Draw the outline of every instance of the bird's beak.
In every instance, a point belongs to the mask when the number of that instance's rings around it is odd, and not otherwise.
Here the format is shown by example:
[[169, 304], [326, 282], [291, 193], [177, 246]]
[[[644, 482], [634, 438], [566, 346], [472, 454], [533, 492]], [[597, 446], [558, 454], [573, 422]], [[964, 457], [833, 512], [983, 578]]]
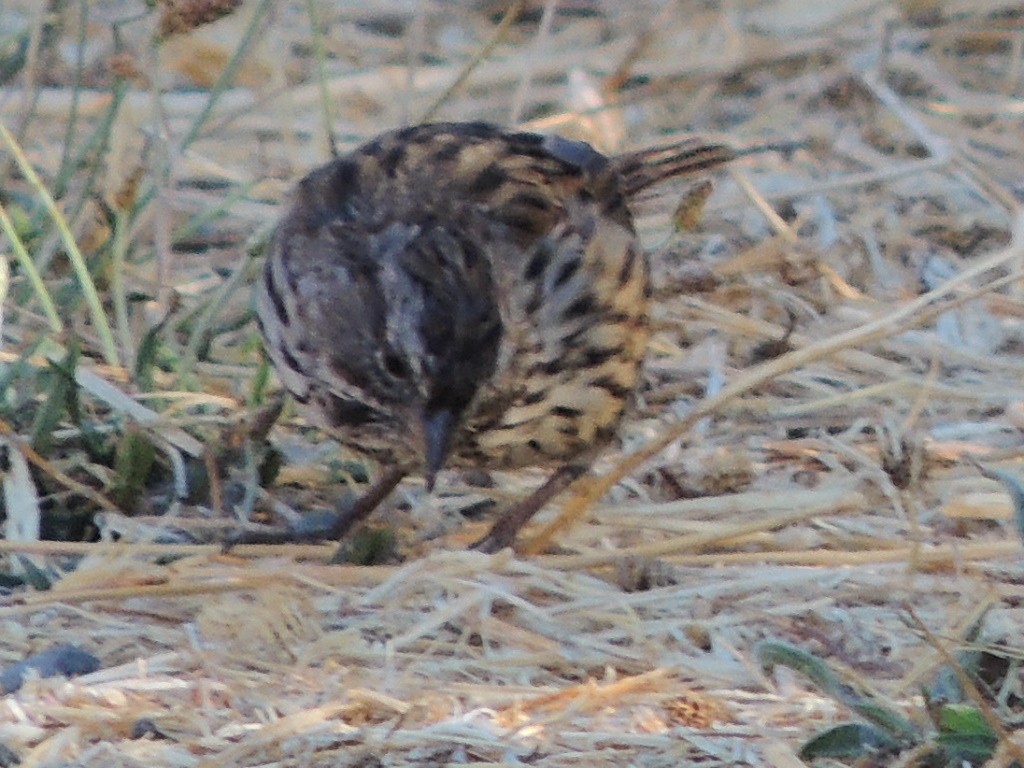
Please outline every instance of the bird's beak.
[[451, 440], [456, 423], [456, 416], [451, 410], [443, 409], [435, 411], [425, 412], [422, 417], [422, 422], [425, 445], [426, 471], [425, 479], [427, 490], [432, 492], [437, 474], [444, 466], [451, 446]]

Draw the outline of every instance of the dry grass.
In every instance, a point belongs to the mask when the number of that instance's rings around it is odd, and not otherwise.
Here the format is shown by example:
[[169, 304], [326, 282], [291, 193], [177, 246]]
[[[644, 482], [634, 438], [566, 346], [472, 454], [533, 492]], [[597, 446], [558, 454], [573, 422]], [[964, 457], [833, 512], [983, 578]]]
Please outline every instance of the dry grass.
[[[919, 691], [945, 659], [909, 616], [954, 649], [982, 621], [981, 640], [1021, 651], [1021, 546], [1007, 492], [975, 466], [1019, 476], [1024, 418], [1024, 218], [1019, 201], [1024, 177], [1024, 16], [1012, 1], [866, 3], [747, 0], [724, 4], [587, 0], [541, 3], [453, 2], [176, 2], [146, 14], [140, 2], [0, 3], [0, 251], [4, 292], [0, 382], [7, 534], [4, 571], [50, 581], [48, 592], [15, 586], [0, 603], [0, 665], [69, 641], [98, 656], [102, 669], [78, 679], [33, 680], [0, 706], [0, 741], [30, 765], [276, 765], [797, 766], [800, 743], [850, 714], [786, 671], [763, 676], [753, 650], [760, 639], [786, 640], [850, 671], [917, 722], [926, 722]], [[287, 458], [276, 487], [249, 493], [244, 421], [264, 388], [247, 295], [261, 239], [296, 175], [380, 130], [424, 118], [487, 119], [580, 136], [611, 152], [688, 132], [724, 137], [740, 146], [795, 140], [801, 149], [745, 157], [718, 180], [697, 232], [674, 233], [670, 217], [684, 190], [670, 187], [645, 203], [640, 225], [657, 273], [657, 326], [642, 404], [592, 478], [539, 518], [519, 557], [464, 552], [488, 521], [459, 513], [524, 494], [541, 475], [512, 472], [482, 490], [450, 472], [433, 499], [411, 480], [376, 520], [395, 525], [404, 565], [324, 566], [331, 546], [246, 547], [224, 557], [215, 545], [188, 543], [219, 533], [246, 504], [260, 515], [331, 505], [345, 489], [338, 478], [358, 471], [288, 412], [272, 436]], [[1022, 706], [1020, 671], [998, 713], [1011, 733]], [[180, 34], [197, 6], [218, 6], [228, 16]], [[1004, 735], [994, 766], [1020, 762], [1020, 736]], [[120, 543], [81, 543], [94, 525]], [[143, 718], [166, 738], [131, 738]]]

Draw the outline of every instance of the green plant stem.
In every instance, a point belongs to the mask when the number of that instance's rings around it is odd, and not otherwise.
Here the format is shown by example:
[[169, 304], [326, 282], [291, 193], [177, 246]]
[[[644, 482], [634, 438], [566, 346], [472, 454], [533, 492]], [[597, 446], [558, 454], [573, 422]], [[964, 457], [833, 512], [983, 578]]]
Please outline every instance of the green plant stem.
[[330, 96], [327, 86], [326, 63], [326, 53], [323, 38], [323, 28], [317, 8], [317, 0], [307, 0], [307, 5], [311, 29], [313, 45], [313, 52], [317, 67], [317, 74], [323, 126], [331, 157], [337, 157], [337, 150], [334, 138]]
[[439, 110], [448, 100], [464, 83], [475, 69], [484, 61], [503, 39], [525, 6], [525, 0], [513, 0], [491, 37], [465, 66], [456, 79], [425, 112], [420, 122], [428, 122], [433, 119]]
[[128, 233], [130, 229], [130, 220], [127, 212], [119, 208], [116, 211], [113, 224], [114, 228], [111, 249], [111, 259], [110, 282], [115, 324], [123, 355], [129, 368], [133, 366], [135, 358], [134, 343], [131, 332], [124, 275], [128, 246]]
[[241, 41], [209, 92], [209, 96], [202, 110], [193, 123], [191, 128], [180, 144], [179, 151], [184, 151], [198, 136], [201, 130], [208, 120], [221, 95], [233, 82], [241, 65], [255, 40], [260, 23], [266, 15], [275, 0], [262, 0], [254, 13]]
[[[75, 80], [71, 95], [71, 101], [66, 121], [61, 160], [57, 176], [61, 178], [65, 174], [71, 160], [72, 145], [78, 123], [80, 100], [85, 62], [86, 48], [86, 33], [88, 22], [88, 0], [79, 0], [78, 36], [74, 75]], [[55, 192], [59, 198], [63, 193], [63, 189], [55, 185]]]

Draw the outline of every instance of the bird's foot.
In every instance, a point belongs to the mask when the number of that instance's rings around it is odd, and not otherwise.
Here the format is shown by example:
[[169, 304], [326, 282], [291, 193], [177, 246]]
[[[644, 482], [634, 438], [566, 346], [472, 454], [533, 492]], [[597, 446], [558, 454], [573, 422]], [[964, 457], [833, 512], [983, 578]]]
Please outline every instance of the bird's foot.
[[323, 511], [307, 515], [290, 526], [255, 530], [239, 530], [227, 536], [222, 547], [225, 552], [236, 546], [244, 544], [268, 544], [305, 543], [327, 540], [337, 541], [345, 537], [356, 524], [366, 519], [398, 484], [407, 472], [403, 467], [393, 467], [386, 470], [365, 494], [355, 499], [349, 497], [343, 500], [336, 511]]
[[310, 543], [328, 540], [336, 540], [347, 533], [357, 521], [350, 518], [356, 500], [350, 497], [343, 502], [339, 510], [322, 510], [304, 515], [293, 524], [285, 526], [266, 526], [258, 528], [238, 529], [228, 534], [222, 545], [222, 551], [226, 553], [236, 546], [252, 544], [269, 545], [277, 545], [293, 543]]

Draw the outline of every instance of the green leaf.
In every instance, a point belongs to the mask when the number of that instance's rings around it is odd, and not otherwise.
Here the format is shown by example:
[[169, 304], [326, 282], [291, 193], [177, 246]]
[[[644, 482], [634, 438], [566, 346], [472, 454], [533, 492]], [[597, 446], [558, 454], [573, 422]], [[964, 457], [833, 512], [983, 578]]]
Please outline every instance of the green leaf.
[[974, 707], [962, 704], [951, 704], [941, 708], [938, 726], [941, 732], [945, 733], [971, 735], [984, 735], [996, 738], [981, 712]]
[[795, 646], [775, 641], [764, 641], [757, 646], [756, 652], [762, 668], [768, 674], [775, 666], [781, 664], [805, 675], [827, 695], [848, 707], [901, 742], [907, 744], [916, 742], [921, 738], [918, 729], [908, 720], [894, 710], [875, 701], [870, 693], [856, 690], [852, 684], [845, 681], [825, 663], [809, 653]]
[[808, 740], [800, 749], [799, 756], [806, 761], [821, 758], [855, 759], [880, 751], [896, 751], [900, 744], [879, 729], [867, 724], [859, 723], [845, 723], [829, 729]]
[[47, 370], [49, 385], [42, 403], [36, 412], [30, 431], [30, 444], [40, 454], [47, 455], [53, 443], [52, 433], [58, 426], [65, 415], [77, 412], [77, 391], [74, 379], [74, 372], [78, 362], [77, 344], [72, 344], [63, 360], [56, 362], [51, 361]]
[[940, 708], [937, 719], [940, 733], [936, 740], [956, 762], [983, 763], [990, 758], [998, 743], [998, 736], [993, 732], [981, 711], [972, 706], [961, 704], [950, 704]]
[[154, 374], [161, 346], [161, 332], [164, 324], [157, 324], [146, 331], [137, 349], [135, 363], [135, 378], [137, 385], [141, 391], [148, 392], [152, 391], [154, 387]]
[[114, 463], [115, 476], [109, 494], [113, 501], [122, 508], [130, 510], [136, 506], [146, 486], [156, 460], [156, 450], [153, 444], [141, 430], [131, 429], [124, 434], [116, 448]]
[[1009, 494], [1014, 510], [1014, 514], [1019, 536], [1024, 539], [1024, 483], [1021, 478], [1014, 474], [1000, 470], [991, 469], [982, 465], [975, 461], [974, 463], [985, 477], [1001, 482]]
[[262, 405], [266, 398], [266, 390], [270, 380], [270, 373], [271, 369], [269, 361], [264, 354], [261, 359], [251, 383], [249, 401], [250, 406], [257, 406]]
[[51, 576], [34, 564], [31, 559], [19, 554], [16, 557], [23, 571], [25, 581], [29, 586], [38, 591], [47, 591], [52, 588], [53, 582]]
[[986, 763], [992, 756], [998, 744], [998, 738], [993, 734], [986, 736], [979, 734], [941, 734], [935, 740], [949, 756], [952, 763], [959, 766], [965, 762], [972, 765], [981, 765]]
[[340, 564], [345, 563], [363, 566], [377, 565], [392, 562], [396, 554], [397, 537], [391, 528], [364, 528], [356, 532], [350, 539], [342, 544], [331, 559], [331, 564]]
[[278, 450], [272, 447], [268, 447], [263, 453], [259, 461], [257, 468], [257, 481], [260, 487], [264, 488], [268, 488], [273, 486], [281, 470], [285, 463], [283, 454]]

